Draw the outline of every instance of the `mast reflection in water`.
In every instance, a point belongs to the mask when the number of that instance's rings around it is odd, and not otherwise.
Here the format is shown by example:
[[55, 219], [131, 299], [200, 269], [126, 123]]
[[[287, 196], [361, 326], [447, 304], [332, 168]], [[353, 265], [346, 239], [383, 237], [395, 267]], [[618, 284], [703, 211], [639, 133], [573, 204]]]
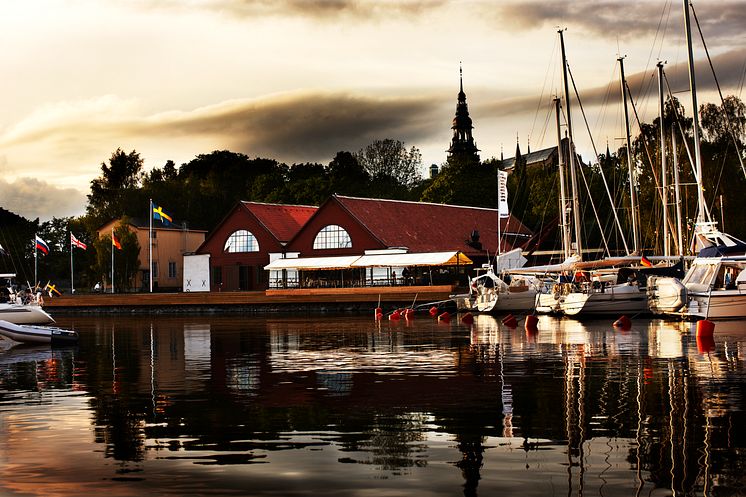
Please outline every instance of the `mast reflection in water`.
[[714, 341], [698, 341], [688, 325], [638, 320], [629, 332], [616, 331], [607, 322], [579, 322], [541, 317], [538, 334], [508, 329], [490, 316], [478, 316], [473, 326], [418, 318], [413, 322], [374, 322], [364, 317], [316, 317], [61, 318], [60, 325], [78, 330], [81, 344], [75, 349], [4, 347], [0, 350], [0, 494], [48, 495], [423, 495], [427, 496], [550, 495], [732, 495], [744, 491], [745, 440], [746, 326], [741, 322], [717, 323]]

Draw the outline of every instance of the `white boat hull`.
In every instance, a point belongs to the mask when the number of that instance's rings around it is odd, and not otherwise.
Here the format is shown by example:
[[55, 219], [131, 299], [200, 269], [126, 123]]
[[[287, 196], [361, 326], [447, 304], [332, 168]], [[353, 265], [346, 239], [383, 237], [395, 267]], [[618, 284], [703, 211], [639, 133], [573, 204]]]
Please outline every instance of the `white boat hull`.
[[563, 297], [552, 292], [547, 293], [539, 293], [536, 297], [535, 312], [538, 314], [557, 314], [561, 312], [561, 308], [560, 308]]
[[0, 335], [17, 342], [35, 344], [51, 344], [56, 345], [73, 344], [77, 342], [78, 336], [76, 332], [55, 327], [40, 326], [10, 323], [4, 320], [0, 320]]
[[569, 316], [601, 315], [618, 316], [622, 314], [636, 314], [649, 312], [646, 292], [640, 290], [636, 285], [614, 285], [606, 288], [604, 292], [599, 291], [581, 292], [573, 292], [565, 295], [560, 305], [562, 313]]
[[689, 292], [689, 302], [686, 314], [687, 317], [698, 319], [729, 319], [744, 318], [746, 315], [746, 293], [734, 288], [733, 290], [719, 290], [706, 293], [693, 292]]
[[44, 324], [53, 323], [54, 319], [39, 306], [30, 304], [0, 303], [0, 319], [15, 324]]
[[487, 313], [522, 312], [528, 312], [534, 310], [537, 292], [529, 288], [528, 290], [519, 292], [502, 292], [495, 294], [478, 295], [474, 303], [474, 306], [478, 312]]

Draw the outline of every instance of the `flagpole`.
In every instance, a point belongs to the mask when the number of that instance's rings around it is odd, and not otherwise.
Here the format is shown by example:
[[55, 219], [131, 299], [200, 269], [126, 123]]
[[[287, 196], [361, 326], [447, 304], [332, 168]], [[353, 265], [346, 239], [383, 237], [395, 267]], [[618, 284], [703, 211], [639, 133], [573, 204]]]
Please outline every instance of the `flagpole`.
[[70, 232], [70, 265], [71, 271], [70, 269], [71, 277], [71, 294], [74, 294], [74, 276], [73, 255], [72, 233]]
[[152, 199], [149, 199], [149, 212], [148, 216], [149, 220], [149, 266], [148, 270], [149, 276], [149, 290], [151, 294], [153, 291], [153, 275], [152, 252], [152, 246], [153, 210], [153, 206]]
[[37, 278], [38, 266], [37, 261], [38, 257], [38, 253], [37, 244], [36, 240], [38, 236], [39, 235], [35, 234], [34, 245], [34, 282], [36, 287], [37, 282]]
[[114, 242], [114, 228], [112, 225], [111, 234], [111, 287], [112, 285], [111, 291], [112, 295], [114, 292], [114, 247], [115, 249]]

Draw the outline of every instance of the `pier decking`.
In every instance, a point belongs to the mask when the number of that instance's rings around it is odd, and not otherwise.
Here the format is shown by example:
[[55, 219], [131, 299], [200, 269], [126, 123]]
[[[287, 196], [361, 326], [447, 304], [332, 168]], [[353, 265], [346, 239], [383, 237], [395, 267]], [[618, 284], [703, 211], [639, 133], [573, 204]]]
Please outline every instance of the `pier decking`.
[[371, 288], [318, 288], [254, 291], [224, 292], [147, 293], [93, 294], [66, 295], [45, 299], [44, 307], [52, 313], [91, 312], [205, 312], [213, 311], [230, 312], [282, 312], [305, 311], [340, 311], [373, 310], [380, 300], [382, 307], [407, 306], [445, 300], [455, 291], [452, 285], [433, 286], [402, 286]]

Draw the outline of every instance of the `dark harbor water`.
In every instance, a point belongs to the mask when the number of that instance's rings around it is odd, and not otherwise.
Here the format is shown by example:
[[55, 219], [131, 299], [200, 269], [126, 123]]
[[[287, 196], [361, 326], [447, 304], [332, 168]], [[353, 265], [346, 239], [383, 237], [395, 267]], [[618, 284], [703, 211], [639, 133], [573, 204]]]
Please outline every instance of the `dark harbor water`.
[[688, 325], [636, 319], [630, 332], [615, 331], [608, 321], [582, 323], [541, 317], [537, 335], [505, 328], [494, 318], [480, 315], [474, 325], [439, 323], [420, 316], [411, 323], [377, 323], [366, 317], [62, 317], [58, 324], [79, 331], [82, 341], [76, 349], [4, 347], [0, 351], [0, 496], [177, 495], [378, 496], [691, 496], [746, 495], [746, 323], [717, 323], [714, 342], [698, 341]]

